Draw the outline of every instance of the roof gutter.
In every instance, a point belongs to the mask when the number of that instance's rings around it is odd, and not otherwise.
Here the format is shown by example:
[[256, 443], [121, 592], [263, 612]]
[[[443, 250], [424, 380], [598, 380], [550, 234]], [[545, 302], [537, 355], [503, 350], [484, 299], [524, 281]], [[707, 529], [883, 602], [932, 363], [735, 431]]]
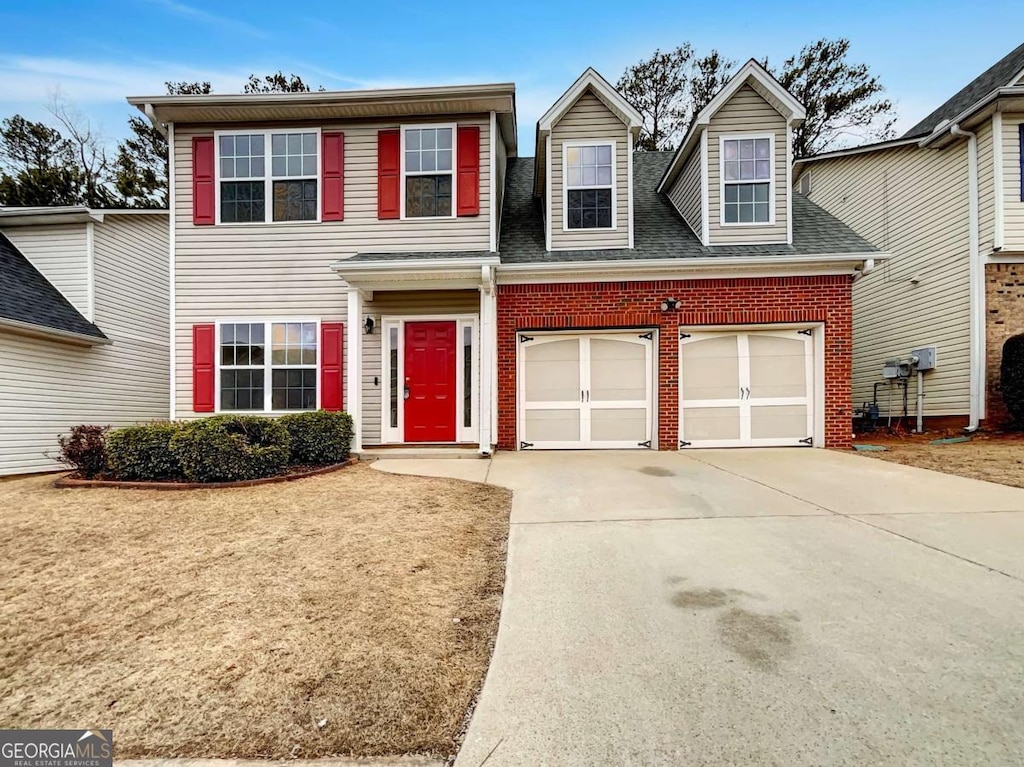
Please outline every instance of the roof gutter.
[[845, 263], [861, 264], [889, 259], [889, 254], [876, 252], [833, 254], [770, 257], [758, 256], [729, 256], [665, 259], [621, 259], [594, 261], [566, 261], [512, 264], [501, 264], [498, 269], [499, 273], [575, 271], [608, 271], [618, 268], [633, 271], [668, 271], [675, 270], [690, 271], [698, 269], [728, 269], [732, 267], [765, 267], [770, 268], [792, 266], [832, 265]]
[[0, 317], [0, 327], [19, 334], [49, 339], [77, 345], [92, 346], [99, 346], [110, 345], [114, 343], [108, 338], [50, 328], [7, 318]]
[[984, 267], [980, 256], [979, 211], [980, 206], [979, 193], [977, 135], [961, 128], [958, 122], [949, 127], [949, 135], [967, 139], [968, 159], [969, 264], [970, 344], [970, 368], [969, 379], [970, 399], [968, 432], [973, 432], [979, 428], [981, 419], [985, 417], [984, 387], [985, 373], [985, 302]]

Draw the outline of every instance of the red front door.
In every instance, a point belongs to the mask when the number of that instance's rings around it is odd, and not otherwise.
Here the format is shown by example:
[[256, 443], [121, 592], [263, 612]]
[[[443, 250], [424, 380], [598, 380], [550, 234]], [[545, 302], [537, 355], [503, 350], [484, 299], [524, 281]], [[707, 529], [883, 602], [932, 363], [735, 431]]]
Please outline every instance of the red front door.
[[456, 442], [456, 321], [439, 321], [434, 322], [406, 322], [405, 327], [405, 356], [404, 361], [405, 383], [408, 394], [405, 400], [404, 413], [405, 442]]

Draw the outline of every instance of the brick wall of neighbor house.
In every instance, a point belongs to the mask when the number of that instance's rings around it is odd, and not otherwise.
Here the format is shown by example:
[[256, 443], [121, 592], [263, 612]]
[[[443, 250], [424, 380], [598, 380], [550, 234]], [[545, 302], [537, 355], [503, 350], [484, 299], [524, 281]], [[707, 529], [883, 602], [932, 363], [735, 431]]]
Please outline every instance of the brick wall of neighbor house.
[[1011, 420], [1002, 401], [999, 384], [1003, 344], [1011, 337], [1024, 333], [1024, 264], [987, 264], [986, 269], [986, 293], [987, 305], [986, 332], [986, 379], [987, 385], [986, 422], [996, 426], [1007, 425]]
[[[851, 442], [851, 337], [852, 315], [851, 278], [838, 276], [749, 278], [562, 284], [501, 285], [498, 289], [498, 448], [516, 450], [516, 334], [518, 330], [598, 329], [604, 327], [660, 327], [658, 355], [658, 445], [661, 450], [676, 450], [678, 434], [678, 326], [825, 322], [825, 430], [827, 447], [848, 447]], [[662, 313], [660, 303], [668, 296], [681, 301], [679, 311]]]

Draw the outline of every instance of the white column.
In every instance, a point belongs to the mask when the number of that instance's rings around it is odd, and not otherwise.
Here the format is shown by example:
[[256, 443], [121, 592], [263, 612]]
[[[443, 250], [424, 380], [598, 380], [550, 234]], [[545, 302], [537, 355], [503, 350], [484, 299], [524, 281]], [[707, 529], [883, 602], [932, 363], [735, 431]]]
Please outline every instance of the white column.
[[485, 265], [482, 269], [482, 278], [480, 290], [480, 332], [478, 365], [480, 385], [478, 422], [479, 432], [479, 451], [483, 454], [490, 454], [492, 444], [492, 395], [494, 384], [492, 362], [495, 358], [494, 340], [493, 309], [495, 298], [491, 267]]
[[362, 412], [361, 383], [362, 339], [363, 330], [362, 323], [362, 294], [357, 288], [349, 287], [347, 292], [346, 361], [347, 390], [346, 395], [346, 410], [352, 416], [354, 433], [351, 451], [356, 452], [362, 451]]

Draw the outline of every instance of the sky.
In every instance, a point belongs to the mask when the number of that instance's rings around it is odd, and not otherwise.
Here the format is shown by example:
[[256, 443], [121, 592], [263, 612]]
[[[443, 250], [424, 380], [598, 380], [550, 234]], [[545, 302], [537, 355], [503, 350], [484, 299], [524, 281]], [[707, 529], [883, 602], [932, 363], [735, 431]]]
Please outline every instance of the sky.
[[127, 96], [162, 94], [166, 80], [210, 80], [216, 92], [239, 92], [249, 73], [264, 74], [282, 70], [329, 90], [512, 81], [516, 83], [520, 155], [532, 154], [534, 122], [589, 65], [614, 83], [628, 64], [688, 41], [701, 54], [713, 48], [741, 63], [752, 57], [778, 63], [815, 39], [845, 37], [851, 41], [851, 60], [868, 64], [897, 106], [898, 127], [907, 128], [1024, 40], [1024, 3], [874, 0], [802, 3], [779, 1], [708, 3], [591, 0], [587, 2], [397, 2], [352, 3], [344, 0], [273, 3], [256, 0], [36, 0], [0, 3], [0, 118], [19, 113], [30, 119], [50, 121], [44, 105], [57, 89], [114, 141], [126, 134]]

